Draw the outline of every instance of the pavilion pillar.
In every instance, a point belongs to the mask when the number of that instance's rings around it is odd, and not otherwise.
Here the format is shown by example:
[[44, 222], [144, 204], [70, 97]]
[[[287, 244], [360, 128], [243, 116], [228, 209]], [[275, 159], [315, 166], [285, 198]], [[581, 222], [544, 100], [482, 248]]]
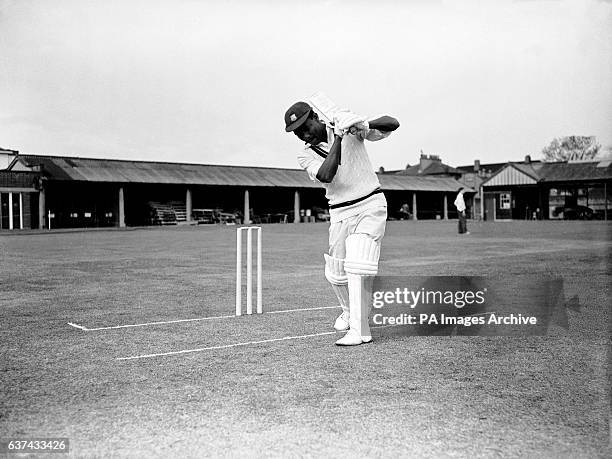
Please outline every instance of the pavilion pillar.
[[39, 225], [39, 229], [45, 229], [46, 207], [46, 193], [43, 187], [39, 192], [38, 218]]
[[13, 230], [14, 229], [13, 224], [13, 193], [9, 191], [8, 196], [8, 206], [9, 226], [9, 230]]
[[480, 199], [480, 220], [483, 221], [485, 220], [484, 207], [484, 191], [482, 185], [479, 189]]
[[19, 195], [19, 229], [23, 229], [23, 221], [24, 223], [23, 216], [23, 193], [20, 192]]
[[251, 223], [250, 212], [250, 200], [249, 191], [247, 188], [244, 193], [244, 211], [243, 216], [244, 214], [243, 224], [247, 225]]
[[299, 191], [296, 190], [294, 194], [294, 223], [300, 223], [300, 196]]
[[124, 194], [124, 189], [121, 185], [121, 187], [119, 187], [118, 200], [118, 226], [123, 229], [126, 225], [125, 224], [125, 217]]
[[607, 188], [607, 184], [608, 183], [604, 182], [604, 220], [608, 221], [608, 205]]
[[187, 222], [191, 222], [192, 218], [192, 195], [191, 190], [187, 187], [185, 200], [186, 210], [186, 220]]
[[444, 196], [443, 205], [443, 218], [444, 220], [448, 220], [448, 202], [447, 195], [445, 192]]

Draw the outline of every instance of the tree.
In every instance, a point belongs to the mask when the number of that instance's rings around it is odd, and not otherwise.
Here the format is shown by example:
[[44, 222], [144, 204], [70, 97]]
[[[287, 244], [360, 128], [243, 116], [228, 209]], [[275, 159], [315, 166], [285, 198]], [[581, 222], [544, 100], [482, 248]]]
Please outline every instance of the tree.
[[596, 140], [596, 136], [568, 136], [566, 137], [556, 138], [547, 146], [542, 149], [542, 153], [544, 161], [549, 161], [586, 160], [593, 159], [597, 156], [602, 146]]

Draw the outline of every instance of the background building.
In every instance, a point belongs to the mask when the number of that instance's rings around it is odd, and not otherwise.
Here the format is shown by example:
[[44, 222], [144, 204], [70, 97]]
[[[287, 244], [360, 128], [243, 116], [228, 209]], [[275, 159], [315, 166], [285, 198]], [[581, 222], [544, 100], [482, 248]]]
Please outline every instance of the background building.
[[[299, 169], [267, 168], [99, 159], [39, 155], [22, 155], [13, 150], [0, 150], [5, 169], [0, 171], [0, 229], [107, 227], [141, 226], [163, 224], [308, 222], [327, 220], [329, 216], [324, 190]], [[457, 215], [453, 203], [458, 187], [467, 186], [466, 201], [469, 218], [493, 221], [525, 219], [608, 219], [608, 204], [611, 198], [612, 160], [555, 162], [551, 163], [534, 161], [528, 156], [521, 162], [482, 164], [477, 159], [473, 165], [454, 168], [443, 163], [438, 155], [421, 155], [419, 164], [394, 171], [379, 170], [379, 179], [387, 200], [389, 219], [455, 219]]]
[[[316, 183], [312, 182], [304, 171], [297, 169], [267, 168], [98, 159], [36, 155], [23, 155], [12, 152], [12, 158], [6, 170], [0, 171], [2, 212], [0, 218], [3, 229], [134, 226], [224, 221], [268, 223], [277, 222], [309, 222], [329, 218], [324, 190]], [[447, 219], [456, 217], [456, 211], [448, 206], [460, 184], [454, 177], [385, 175], [380, 177], [382, 188], [388, 200], [390, 218], [401, 218], [399, 211], [403, 204], [409, 203], [410, 219], [427, 218]]]
[[611, 196], [610, 186], [612, 182], [612, 160], [547, 162], [532, 162], [528, 155], [522, 163], [509, 162], [480, 184], [481, 193], [485, 198], [481, 201], [480, 210], [485, 220], [542, 219], [608, 219], [608, 206]]

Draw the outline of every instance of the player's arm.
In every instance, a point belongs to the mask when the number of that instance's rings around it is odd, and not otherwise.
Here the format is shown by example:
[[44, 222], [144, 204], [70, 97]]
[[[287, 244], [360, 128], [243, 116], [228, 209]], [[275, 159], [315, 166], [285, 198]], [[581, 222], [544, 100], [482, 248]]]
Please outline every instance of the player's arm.
[[390, 116], [385, 115], [375, 119], [368, 122], [370, 129], [374, 129], [383, 132], [390, 132], [394, 131], [399, 128], [400, 125], [398, 120]]
[[336, 175], [341, 156], [341, 147], [342, 137], [337, 135], [336, 135], [331, 148], [326, 158], [320, 167], [316, 177], [321, 183], [330, 183]]

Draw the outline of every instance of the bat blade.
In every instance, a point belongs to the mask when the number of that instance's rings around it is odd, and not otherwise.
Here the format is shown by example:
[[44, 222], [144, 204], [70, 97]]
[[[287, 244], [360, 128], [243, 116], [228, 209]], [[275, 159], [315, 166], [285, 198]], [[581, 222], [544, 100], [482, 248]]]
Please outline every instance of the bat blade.
[[321, 115], [325, 117], [329, 123], [333, 122], [334, 115], [341, 110], [327, 95], [319, 91], [307, 98], [307, 102]]

